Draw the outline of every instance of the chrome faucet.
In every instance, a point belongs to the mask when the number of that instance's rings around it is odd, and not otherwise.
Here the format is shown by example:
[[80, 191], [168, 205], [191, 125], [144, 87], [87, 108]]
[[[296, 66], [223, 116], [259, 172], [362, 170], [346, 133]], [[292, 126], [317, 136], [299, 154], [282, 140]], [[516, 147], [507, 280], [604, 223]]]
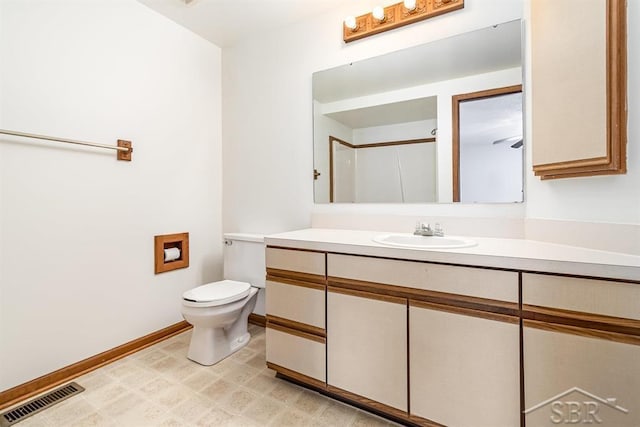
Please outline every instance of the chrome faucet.
[[436, 223], [433, 230], [428, 223], [426, 225], [424, 222], [418, 221], [413, 234], [421, 236], [432, 236], [443, 237], [444, 235], [443, 229], [439, 223]]

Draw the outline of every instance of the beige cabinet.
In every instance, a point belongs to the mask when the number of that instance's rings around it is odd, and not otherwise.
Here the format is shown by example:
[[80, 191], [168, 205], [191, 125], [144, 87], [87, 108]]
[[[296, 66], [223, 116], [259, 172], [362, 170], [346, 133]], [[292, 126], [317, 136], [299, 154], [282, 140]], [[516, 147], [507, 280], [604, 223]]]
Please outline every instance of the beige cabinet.
[[560, 424], [583, 425], [587, 424], [622, 427], [636, 427], [640, 425], [640, 343], [618, 342], [597, 337], [592, 331], [584, 330], [585, 334], [581, 335], [579, 330], [555, 325], [554, 330], [541, 329], [539, 324], [524, 321], [524, 361], [526, 426], [552, 426]]
[[640, 426], [640, 281], [618, 281], [425, 262], [267, 247], [267, 365], [281, 374], [327, 394], [415, 425], [477, 426], [539, 426], [565, 424], [591, 424], [620, 427]]
[[531, 54], [532, 143], [533, 171], [543, 179], [626, 173], [627, 120], [626, 103], [626, 5], [624, 0], [590, 0], [587, 6], [584, 0], [536, 0], [530, 2]]
[[481, 427], [518, 426], [520, 422], [520, 398], [519, 319], [513, 316], [506, 316], [444, 306], [411, 300], [409, 313], [410, 372], [410, 416], [425, 418], [446, 426], [468, 426]]
[[268, 247], [266, 251], [267, 278], [266, 283], [266, 356], [267, 366], [291, 378], [322, 388], [326, 385], [326, 358], [325, 299], [326, 292], [325, 275], [325, 253], [320, 252]]
[[561, 424], [592, 424], [621, 427], [640, 425], [640, 310], [638, 305], [640, 290], [638, 283], [632, 283], [546, 275], [523, 274], [523, 344], [526, 422], [528, 426], [551, 426]]
[[405, 416], [408, 408], [407, 379], [407, 299], [377, 295], [370, 293], [329, 287], [327, 295], [327, 382], [329, 390], [344, 391], [376, 403], [388, 409], [401, 411]]

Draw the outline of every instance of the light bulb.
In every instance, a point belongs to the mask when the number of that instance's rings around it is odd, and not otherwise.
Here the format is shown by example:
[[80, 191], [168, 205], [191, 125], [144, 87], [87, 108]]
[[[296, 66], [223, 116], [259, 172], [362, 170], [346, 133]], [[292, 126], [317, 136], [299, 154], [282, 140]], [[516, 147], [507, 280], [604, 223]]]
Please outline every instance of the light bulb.
[[385, 18], [384, 10], [382, 6], [377, 6], [373, 8], [372, 14], [375, 20], [376, 19], [378, 21], [383, 21]]
[[415, 10], [416, 6], [416, 0], [404, 0], [404, 6], [407, 10], [411, 11]]
[[357, 27], [357, 22], [355, 17], [353, 16], [347, 16], [344, 21], [344, 25], [348, 28], [352, 30], [355, 30]]

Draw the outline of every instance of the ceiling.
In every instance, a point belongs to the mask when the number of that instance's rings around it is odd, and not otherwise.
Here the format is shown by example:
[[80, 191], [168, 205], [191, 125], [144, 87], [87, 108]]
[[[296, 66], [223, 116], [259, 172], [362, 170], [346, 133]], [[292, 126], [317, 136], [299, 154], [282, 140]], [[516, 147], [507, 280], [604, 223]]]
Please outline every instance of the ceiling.
[[242, 40], [263, 32], [290, 25], [310, 16], [325, 12], [345, 2], [345, 0], [186, 0], [137, 0], [182, 26], [192, 31], [220, 47], [228, 47]]
[[373, 106], [325, 114], [329, 117], [353, 129], [390, 125], [432, 119], [436, 119], [437, 115], [437, 98], [434, 96], [430, 97], [415, 99], [400, 102], [383, 104]]

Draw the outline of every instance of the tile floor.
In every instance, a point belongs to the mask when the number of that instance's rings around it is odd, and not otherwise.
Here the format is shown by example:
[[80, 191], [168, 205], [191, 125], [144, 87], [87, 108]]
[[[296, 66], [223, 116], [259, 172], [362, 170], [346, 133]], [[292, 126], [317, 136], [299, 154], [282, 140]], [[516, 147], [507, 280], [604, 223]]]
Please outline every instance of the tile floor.
[[243, 349], [214, 366], [204, 367], [185, 358], [192, 331], [185, 332], [76, 379], [85, 391], [18, 423], [17, 427], [104, 426], [131, 427], [154, 426], [387, 426], [395, 424], [275, 377], [275, 372], [265, 366], [265, 329], [251, 324], [252, 341]]

